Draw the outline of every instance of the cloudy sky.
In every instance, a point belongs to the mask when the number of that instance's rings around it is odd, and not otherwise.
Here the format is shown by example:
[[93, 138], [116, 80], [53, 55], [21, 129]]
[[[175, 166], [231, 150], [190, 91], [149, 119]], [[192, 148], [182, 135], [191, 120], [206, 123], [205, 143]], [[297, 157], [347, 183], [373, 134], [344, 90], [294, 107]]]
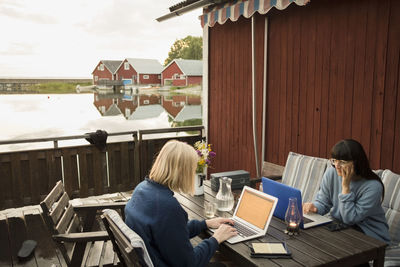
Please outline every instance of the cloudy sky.
[[160, 23], [154, 19], [170, 12], [167, 8], [183, 0], [72, 0], [0, 0], [0, 77], [91, 77], [91, 73], [100, 59], [121, 60], [128, 57], [153, 58], [163, 63], [173, 42], [189, 35], [202, 36], [202, 29], [198, 18], [201, 13], [200, 9]]

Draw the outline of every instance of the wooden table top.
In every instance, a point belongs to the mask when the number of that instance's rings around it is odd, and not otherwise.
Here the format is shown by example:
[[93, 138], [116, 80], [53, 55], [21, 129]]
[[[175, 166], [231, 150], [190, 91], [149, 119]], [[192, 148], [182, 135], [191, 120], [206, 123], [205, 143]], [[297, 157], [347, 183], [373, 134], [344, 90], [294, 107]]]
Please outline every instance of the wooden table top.
[[[386, 244], [353, 229], [347, 229], [334, 232], [329, 231], [326, 226], [320, 226], [305, 230], [300, 230], [300, 234], [295, 236], [288, 236], [283, 232], [286, 227], [285, 223], [280, 219], [273, 217], [269, 226], [266, 236], [232, 245], [226, 242], [222, 243], [220, 246], [221, 253], [228, 253], [231, 258], [241, 266], [317, 266], [321, 265], [340, 266], [351, 266], [373, 260], [375, 266], [383, 266]], [[292, 254], [292, 259], [263, 259], [250, 257], [250, 244], [253, 242], [267, 242], [270, 241], [285, 241]], [[212, 191], [210, 185], [210, 181], [205, 181], [204, 190], [206, 194], [199, 196], [191, 196], [183, 194], [175, 194], [175, 196], [188, 214], [190, 219], [206, 219], [203, 206], [204, 201], [215, 199], [216, 192]], [[232, 212], [217, 212], [219, 217], [228, 217], [232, 216]]]

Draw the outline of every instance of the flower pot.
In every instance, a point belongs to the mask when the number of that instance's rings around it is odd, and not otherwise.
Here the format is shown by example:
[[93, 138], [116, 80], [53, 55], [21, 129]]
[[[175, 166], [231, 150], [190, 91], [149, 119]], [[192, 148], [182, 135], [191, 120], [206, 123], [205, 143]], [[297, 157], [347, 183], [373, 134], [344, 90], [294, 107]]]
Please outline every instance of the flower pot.
[[203, 182], [205, 178], [205, 174], [201, 173], [196, 173], [195, 178], [195, 191], [194, 195], [203, 195], [204, 193], [204, 187]]

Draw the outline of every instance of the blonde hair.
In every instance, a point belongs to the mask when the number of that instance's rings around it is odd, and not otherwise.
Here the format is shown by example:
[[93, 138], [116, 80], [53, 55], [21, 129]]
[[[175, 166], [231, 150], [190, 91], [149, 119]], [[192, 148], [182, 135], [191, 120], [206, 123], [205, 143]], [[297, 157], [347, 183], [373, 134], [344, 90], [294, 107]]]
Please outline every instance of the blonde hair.
[[149, 177], [158, 183], [166, 186], [173, 191], [186, 193], [190, 194], [194, 194], [194, 181], [197, 164], [199, 157], [194, 148], [188, 144], [175, 140], [171, 140], [164, 145], [158, 155], [151, 169]]

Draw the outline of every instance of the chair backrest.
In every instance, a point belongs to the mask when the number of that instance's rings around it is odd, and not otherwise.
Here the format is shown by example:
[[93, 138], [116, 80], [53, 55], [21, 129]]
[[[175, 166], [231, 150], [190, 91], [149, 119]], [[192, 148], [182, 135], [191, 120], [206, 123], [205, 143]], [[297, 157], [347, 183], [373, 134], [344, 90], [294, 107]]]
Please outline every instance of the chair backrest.
[[384, 199], [382, 205], [384, 209], [386, 218], [389, 226], [389, 231], [391, 239], [392, 245], [400, 245], [400, 175], [394, 173], [389, 170], [384, 170], [382, 174], [382, 181], [385, 187], [385, 194]]
[[78, 232], [80, 231], [79, 219], [72, 206], [69, 201], [70, 200], [68, 195], [65, 191], [63, 185], [61, 181], [59, 181], [45, 199], [40, 203], [43, 213], [42, 215], [48, 227], [52, 232], [54, 234], [60, 234]]
[[[74, 211], [73, 207], [70, 203], [68, 194], [65, 192], [64, 187], [61, 181], [58, 181], [55, 186], [47, 196], [40, 204], [43, 212], [42, 216], [48, 228], [53, 235], [70, 233], [81, 232], [81, 228], [78, 215]], [[57, 242], [57, 244], [62, 254], [68, 265], [70, 264], [70, 255], [73, 249], [73, 243], [68, 243], [64, 244]]]
[[153, 264], [147, 250], [144, 242], [142, 238], [125, 224], [121, 217], [115, 210], [105, 209], [103, 212], [102, 218], [107, 231], [113, 244], [115, 250], [119, 257], [121, 263], [125, 266], [144, 266], [153, 267]]
[[292, 152], [289, 152], [282, 178], [282, 183], [294, 187], [298, 189], [302, 192], [302, 202], [311, 202], [315, 197], [319, 189], [322, 178], [324, 173], [326, 169], [329, 164], [329, 160], [327, 159], [309, 156], [304, 155]]

